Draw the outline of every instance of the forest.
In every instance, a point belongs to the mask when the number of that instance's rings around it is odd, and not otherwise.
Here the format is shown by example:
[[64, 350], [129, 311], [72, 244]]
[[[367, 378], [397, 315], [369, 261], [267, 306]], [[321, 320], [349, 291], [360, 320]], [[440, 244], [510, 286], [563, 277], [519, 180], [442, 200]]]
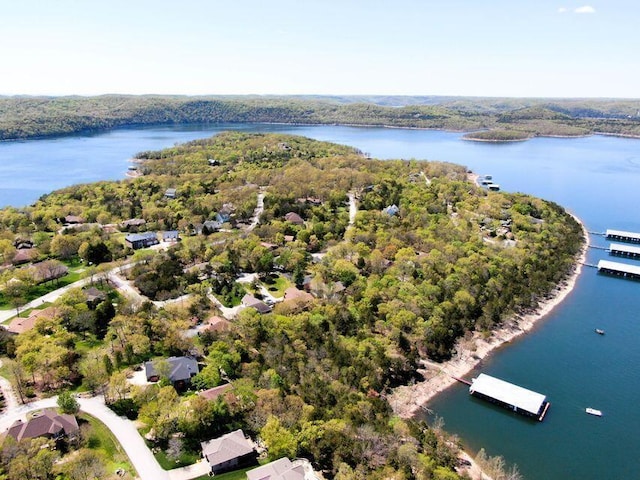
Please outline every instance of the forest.
[[489, 137], [483, 132], [481, 138], [499, 141], [504, 135], [504, 131], [516, 131], [521, 140], [536, 136], [578, 136], [596, 133], [635, 136], [640, 135], [640, 102], [632, 100], [582, 99], [526, 99], [455, 97], [293, 96], [211, 96], [207, 97], [107, 95], [96, 97], [0, 97], [0, 140], [6, 140], [102, 131], [119, 127], [148, 125], [203, 123], [274, 123], [297, 124], [331, 124], [439, 129], [469, 132], [496, 130], [497, 134]]
[[[28, 291], [40, 283], [27, 269], [41, 262], [82, 263], [94, 286], [107, 294], [98, 304], [88, 306], [81, 291], [72, 290], [56, 302], [57, 313], [29, 331], [0, 341], [18, 392], [26, 398], [70, 390], [102, 392], [114, 410], [140, 420], [153, 435], [154, 446], [164, 451], [195, 451], [198, 442], [240, 427], [265, 443], [270, 458], [305, 456], [329, 478], [457, 479], [456, 446], [440, 428], [395, 417], [385, 397], [395, 387], [420, 379], [417, 370], [420, 359], [446, 360], [454, 353], [456, 341], [475, 331], [489, 332], [511, 315], [533, 307], [571, 272], [583, 241], [581, 225], [559, 205], [526, 195], [485, 190], [472, 183], [465, 167], [439, 162], [367, 159], [357, 149], [295, 136], [227, 132], [211, 138], [137, 155], [141, 177], [73, 186], [50, 193], [25, 209], [6, 208], [0, 211], [0, 252], [4, 265], [0, 278], [3, 301], [14, 307], [23, 304]], [[143, 361], [181, 355], [194, 355], [202, 367], [187, 391], [176, 391], [166, 379], [146, 387], [130, 385], [126, 379]], [[213, 316], [222, 317], [222, 307], [236, 306], [247, 292], [259, 296], [263, 286], [279, 299], [268, 313], [245, 307], [226, 328], [188, 337], [182, 333]], [[123, 242], [127, 233], [176, 230], [182, 237], [165, 251], [132, 249]], [[115, 290], [107, 271], [134, 261], [124, 275], [151, 300], [137, 305]], [[229, 382], [233, 385], [229, 393], [209, 402], [194, 393]], [[37, 254], [29, 265], [12, 263], [27, 240]], [[308, 297], [281, 301], [285, 286], [309, 293]], [[230, 212], [218, 229], [202, 227], [224, 212]], [[249, 227], [260, 197], [265, 203], [257, 225]], [[165, 306], [156, 303], [187, 294], [189, 299]], [[250, 283], [237, 282], [247, 272], [257, 274]], [[350, 219], [350, 202], [357, 204], [356, 218]]]

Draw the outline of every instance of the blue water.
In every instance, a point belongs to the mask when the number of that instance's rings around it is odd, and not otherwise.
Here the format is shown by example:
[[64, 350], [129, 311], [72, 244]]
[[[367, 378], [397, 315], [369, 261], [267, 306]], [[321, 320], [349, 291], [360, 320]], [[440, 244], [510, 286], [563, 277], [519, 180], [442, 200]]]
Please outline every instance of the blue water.
[[[572, 294], [532, 332], [499, 351], [483, 363], [480, 370], [546, 394], [553, 404], [544, 423], [532, 422], [468, 396], [466, 387], [456, 385], [440, 396], [429, 406], [445, 420], [446, 429], [459, 435], [470, 450], [485, 449], [489, 455], [503, 455], [509, 463], [516, 463], [526, 479], [603, 479], [640, 478], [640, 437], [636, 430], [640, 423], [640, 409], [635, 407], [640, 394], [640, 283], [597, 275], [593, 268], [585, 268]], [[0, 143], [0, 205], [26, 205], [50, 190], [74, 183], [123, 178], [132, 155], [143, 150], [158, 149], [232, 128], [247, 131], [292, 133], [350, 145], [379, 158], [411, 158], [446, 161], [462, 164], [479, 173], [490, 173], [504, 190], [529, 193], [559, 203], [581, 218], [591, 232], [610, 228], [640, 232], [640, 214], [636, 203], [640, 187], [640, 140], [596, 136], [576, 139], [534, 139], [526, 142], [503, 144], [465, 142], [458, 133], [434, 131], [326, 126], [224, 125], [218, 126], [161, 127], [125, 129], [94, 135], [81, 135], [62, 138]], [[603, 410], [604, 418], [591, 417], [583, 412], [589, 406]], [[603, 251], [591, 249], [588, 260], [591, 264], [607, 255]], [[592, 244], [608, 245], [602, 237], [591, 235]], [[595, 327], [606, 329], [605, 337], [594, 334]]]

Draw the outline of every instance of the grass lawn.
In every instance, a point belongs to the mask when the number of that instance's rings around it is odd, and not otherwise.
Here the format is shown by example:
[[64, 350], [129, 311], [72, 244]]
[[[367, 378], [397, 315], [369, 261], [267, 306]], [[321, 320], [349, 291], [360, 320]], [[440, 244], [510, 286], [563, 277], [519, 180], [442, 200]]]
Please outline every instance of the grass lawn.
[[292, 286], [292, 283], [288, 279], [283, 276], [278, 275], [274, 278], [272, 278], [271, 283], [263, 282], [263, 284], [265, 287], [273, 297], [279, 298], [283, 296], [286, 289]]
[[98, 451], [102, 451], [107, 459], [107, 471], [112, 472], [120, 468], [132, 473], [135, 471], [122, 447], [110, 431], [100, 420], [85, 413], [81, 413], [77, 416], [82, 420], [86, 421], [92, 427], [89, 435], [90, 441], [93, 444], [91, 448]]
[[191, 465], [199, 461], [201, 457], [199, 452], [183, 452], [180, 456], [177, 461], [169, 459], [164, 451], [160, 449], [160, 451], [154, 454], [155, 458], [163, 469], [169, 470], [186, 466]]

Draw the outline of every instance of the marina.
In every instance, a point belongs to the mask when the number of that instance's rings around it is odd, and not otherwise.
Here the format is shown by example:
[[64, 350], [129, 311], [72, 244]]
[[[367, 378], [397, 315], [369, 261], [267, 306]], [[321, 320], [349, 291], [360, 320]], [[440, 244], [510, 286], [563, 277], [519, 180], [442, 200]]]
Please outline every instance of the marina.
[[629, 245], [615, 243], [611, 243], [609, 250], [610, 254], [618, 256], [633, 258], [640, 258], [640, 247]]
[[473, 379], [469, 388], [470, 395], [481, 398], [525, 416], [541, 421], [544, 419], [550, 405], [545, 395], [533, 391], [505, 381], [483, 373]]
[[633, 279], [640, 279], [640, 266], [632, 265], [606, 260], [599, 260], [597, 267], [599, 273]]
[[633, 243], [640, 243], [640, 233], [608, 229], [607, 229], [605, 233], [606, 238], [621, 241]]

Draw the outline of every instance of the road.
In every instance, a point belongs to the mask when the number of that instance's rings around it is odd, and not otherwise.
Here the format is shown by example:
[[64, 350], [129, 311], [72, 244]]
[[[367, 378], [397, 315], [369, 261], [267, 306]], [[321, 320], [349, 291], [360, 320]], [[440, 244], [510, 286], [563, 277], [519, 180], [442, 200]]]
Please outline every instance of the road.
[[[125, 451], [139, 476], [143, 480], [188, 480], [208, 473], [209, 469], [207, 462], [203, 460], [193, 465], [168, 471], [162, 469], [132, 422], [125, 418], [117, 415], [105, 405], [103, 397], [82, 398], [77, 399], [81, 410], [103, 422], [115, 436]], [[17, 419], [24, 419], [27, 413], [38, 410], [57, 407], [57, 396], [22, 405], [15, 405], [0, 415], [0, 432], [5, 432]], [[10, 391], [6, 391], [3, 384], [3, 390], [6, 397]]]

